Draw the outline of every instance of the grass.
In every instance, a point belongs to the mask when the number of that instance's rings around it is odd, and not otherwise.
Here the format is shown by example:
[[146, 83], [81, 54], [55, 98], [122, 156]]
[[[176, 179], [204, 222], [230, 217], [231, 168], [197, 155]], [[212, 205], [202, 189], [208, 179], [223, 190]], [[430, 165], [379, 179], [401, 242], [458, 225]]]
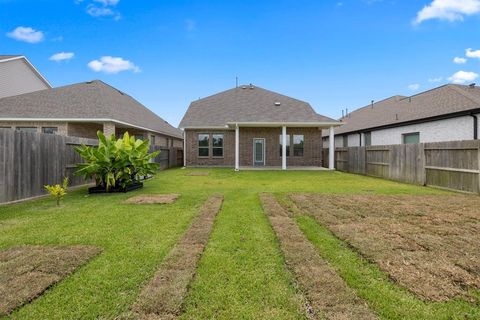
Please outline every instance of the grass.
[[329, 262], [337, 271], [351, 288], [355, 289], [358, 295], [367, 301], [370, 306], [384, 319], [480, 319], [480, 306], [456, 298], [446, 302], [425, 302], [419, 299], [409, 292], [392, 283], [386, 274], [381, 271], [376, 265], [365, 260], [340, 240], [335, 237], [329, 230], [319, 224], [312, 217], [300, 215], [295, 219], [304, 233], [320, 252], [321, 256]]
[[[155, 179], [147, 182], [144, 189], [127, 194], [85, 196], [85, 189], [74, 191], [67, 195], [58, 209], [49, 198], [13, 205], [0, 207], [0, 249], [22, 244], [83, 244], [99, 246], [104, 252], [49, 290], [39, 298], [14, 312], [11, 318], [32, 319], [89, 319], [96, 318], [111, 319], [126, 312], [135, 301], [141, 289], [152, 277], [165, 256], [188, 228], [201, 204], [213, 193], [225, 194], [224, 205], [215, 222], [210, 240], [200, 261], [195, 278], [185, 302], [183, 319], [209, 318], [224, 319], [303, 319], [305, 315], [299, 293], [293, 285], [293, 278], [287, 271], [276, 238], [259, 202], [258, 192], [312, 192], [382, 194], [437, 194], [443, 191], [372, 178], [334, 172], [234, 172], [229, 169], [211, 169], [208, 176], [186, 176], [188, 172], [203, 170], [175, 169], [159, 173]], [[155, 193], [181, 193], [176, 203], [164, 205], [136, 205], [123, 203], [129, 196]], [[364, 265], [351, 265], [349, 273], [344, 270], [340, 273], [354, 289], [361, 293], [349, 277], [358, 277], [360, 282], [369, 281], [370, 277], [354, 270]], [[477, 308], [461, 301], [437, 306], [452, 316], [458, 311]], [[410, 297], [403, 306], [412, 304], [418, 312], [413, 314], [419, 319], [432, 313], [418, 311], [435, 309]], [[382, 294], [372, 292], [383, 287], [363, 289], [382, 301]], [[320, 225], [314, 225], [303, 231], [321, 232]], [[383, 284], [395, 292], [399, 290], [385, 279]], [[390, 308], [397, 310], [398, 301], [389, 300]], [[381, 310], [382, 303], [373, 304], [375, 311]], [[348, 250], [338, 257], [342, 261], [344, 254], [348, 258]], [[306, 219], [299, 221], [304, 228]]]

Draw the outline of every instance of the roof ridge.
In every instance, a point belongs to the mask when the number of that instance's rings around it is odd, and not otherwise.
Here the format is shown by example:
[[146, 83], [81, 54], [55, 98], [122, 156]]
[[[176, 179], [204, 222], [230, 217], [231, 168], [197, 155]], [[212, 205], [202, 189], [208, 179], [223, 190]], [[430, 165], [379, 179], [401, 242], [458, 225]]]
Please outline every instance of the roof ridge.
[[[394, 95], [387, 98], [385, 98], [381, 100], [377, 101], [373, 103], [374, 106], [380, 103], [382, 103], [386, 101], [397, 97], [401, 97], [408, 98], [407, 96], [399, 95]], [[351, 114], [362, 110], [371, 108], [371, 106], [373, 105], [369, 104], [367, 105], [366, 105], [348, 113], [349, 114]], [[346, 116], [339, 118], [342, 119], [347, 118]], [[397, 102], [402, 101], [400, 100], [398, 101], [394, 101]]]
[[472, 95], [468, 92], [459, 88], [458, 86], [450, 84], [448, 87], [451, 89], [452, 89], [458, 93], [459, 93], [464, 96], [468, 99], [475, 103], [479, 103], [480, 105], [480, 100], [476, 97]]

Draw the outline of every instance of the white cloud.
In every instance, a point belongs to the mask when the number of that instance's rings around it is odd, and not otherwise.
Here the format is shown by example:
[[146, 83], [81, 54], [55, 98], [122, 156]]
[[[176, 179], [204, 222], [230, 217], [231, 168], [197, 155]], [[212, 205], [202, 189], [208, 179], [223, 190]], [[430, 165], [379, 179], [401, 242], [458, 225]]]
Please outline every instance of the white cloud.
[[98, 7], [94, 5], [91, 4], [87, 6], [87, 13], [92, 16], [94, 17], [109, 16], [113, 16], [114, 14], [113, 10], [109, 9], [111, 8], [103, 7]]
[[53, 55], [49, 58], [49, 60], [58, 62], [63, 61], [69, 60], [73, 58], [74, 57], [74, 53], [72, 52], [60, 52]]
[[443, 77], [437, 77], [435, 78], [430, 78], [429, 77], [428, 82], [433, 83], [437, 83], [442, 81], [443, 79]]
[[450, 21], [462, 21], [464, 18], [464, 16], [472, 15], [480, 13], [480, 0], [433, 0], [430, 4], [425, 6], [418, 12], [414, 22], [415, 24], [419, 24], [426, 20], [435, 19]]
[[16, 40], [31, 43], [36, 43], [40, 42], [44, 40], [44, 35], [42, 31], [38, 31], [30, 27], [26, 27], [20, 26], [15, 29], [7, 34], [7, 36]]
[[468, 61], [467, 60], [466, 58], [459, 57], [455, 57], [453, 60], [454, 63], [459, 64], [464, 64]]
[[420, 84], [419, 84], [415, 83], [417, 84], [412, 84], [408, 85], [408, 88], [413, 91], [415, 91], [419, 89], [420, 88]]
[[469, 49], [466, 49], [466, 56], [470, 58], [480, 58], [480, 50], [472, 50], [471, 48], [467, 48]]
[[94, 60], [88, 63], [89, 68], [96, 72], [102, 72], [110, 74], [115, 74], [124, 71], [140, 72], [140, 68], [133, 63], [120, 57], [104, 56], [98, 60]]
[[448, 80], [454, 83], [461, 84], [463, 84], [467, 82], [474, 81], [479, 76], [478, 74], [474, 72], [458, 71], [450, 77], [449, 76]]
[[112, 8], [116, 6], [119, 2], [121, 0], [92, 0], [87, 6], [86, 11], [88, 14], [94, 17], [108, 17], [108, 16], [112, 17], [116, 20], [119, 20], [121, 17], [120, 13]]
[[97, 2], [103, 4], [105, 6], [116, 6], [120, 0], [94, 0], [92, 1]]

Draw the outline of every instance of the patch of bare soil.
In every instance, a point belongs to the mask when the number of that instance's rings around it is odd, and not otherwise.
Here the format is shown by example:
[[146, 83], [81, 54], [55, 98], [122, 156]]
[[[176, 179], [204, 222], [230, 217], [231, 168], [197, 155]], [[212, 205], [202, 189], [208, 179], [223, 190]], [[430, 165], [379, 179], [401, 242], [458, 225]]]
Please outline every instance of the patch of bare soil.
[[291, 199], [303, 210], [307, 211], [321, 223], [329, 228], [336, 236], [350, 244], [368, 259], [375, 262], [396, 281], [423, 299], [437, 301], [444, 301], [456, 297], [460, 297], [470, 300], [474, 299], [468, 293], [469, 289], [480, 289], [480, 198], [476, 196], [458, 195], [425, 196], [403, 195], [394, 196], [382, 195], [332, 195], [310, 194], [291, 194]]
[[80, 266], [84, 264], [90, 259], [100, 253], [102, 249], [92, 246], [75, 245], [77, 246], [20, 246], [0, 251], [0, 316], [7, 315], [12, 311], [39, 296], [47, 289], [67, 276]]
[[152, 194], [148, 195], [140, 195], [132, 197], [126, 200], [125, 203], [130, 204], [170, 204], [175, 202], [180, 195], [178, 194]]
[[194, 172], [196, 171], [192, 172], [190, 172], [185, 175], [188, 176], [208, 176], [209, 174], [209, 172], [201, 171]]
[[216, 215], [220, 211], [224, 197], [220, 195], [213, 195], [203, 205], [197, 217], [179, 242], [166, 257], [151, 281], [146, 286], [141, 292], [137, 301], [132, 309], [132, 313], [128, 317], [139, 319], [174, 319], [180, 314], [183, 301], [187, 293], [189, 285], [195, 274], [198, 262], [208, 241]]
[[371, 311], [363, 300], [357, 297], [353, 291], [349, 288], [343, 280], [319, 255], [314, 247], [305, 237], [294, 221], [288, 215], [284, 209], [271, 194], [261, 194], [260, 197], [263, 207], [279, 240], [281, 248], [285, 256], [286, 263], [288, 267], [293, 273], [301, 288], [304, 292], [314, 313], [309, 315], [318, 318], [324, 316], [328, 319], [377, 319], [376, 315]]

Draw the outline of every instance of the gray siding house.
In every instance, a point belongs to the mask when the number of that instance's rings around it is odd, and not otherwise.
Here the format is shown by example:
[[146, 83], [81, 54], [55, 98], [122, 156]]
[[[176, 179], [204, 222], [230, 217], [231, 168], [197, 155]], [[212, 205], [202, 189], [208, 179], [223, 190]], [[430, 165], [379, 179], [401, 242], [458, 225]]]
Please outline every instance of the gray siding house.
[[287, 167], [322, 167], [322, 128], [329, 128], [333, 135], [333, 128], [342, 123], [316, 113], [310, 105], [306, 102], [251, 85], [244, 85], [192, 102], [180, 124], [180, 128], [184, 130], [184, 159], [186, 167], [209, 166], [233, 167], [236, 171], [242, 168], [263, 167], [280, 168], [286, 171]]
[[27, 59], [26, 57], [19, 55], [0, 55], [0, 98], [10, 96], [52, 88], [52, 87], [49, 83]]
[[[409, 97], [403, 96], [395, 96], [366, 106], [349, 113], [340, 119], [344, 125], [335, 129], [335, 147], [382, 145], [435, 142], [478, 139], [480, 110], [480, 89], [473, 84], [468, 86], [464, 85], [448, 84]], [[324, 137], [324, 146], [329, 145], [329, 139]]]

